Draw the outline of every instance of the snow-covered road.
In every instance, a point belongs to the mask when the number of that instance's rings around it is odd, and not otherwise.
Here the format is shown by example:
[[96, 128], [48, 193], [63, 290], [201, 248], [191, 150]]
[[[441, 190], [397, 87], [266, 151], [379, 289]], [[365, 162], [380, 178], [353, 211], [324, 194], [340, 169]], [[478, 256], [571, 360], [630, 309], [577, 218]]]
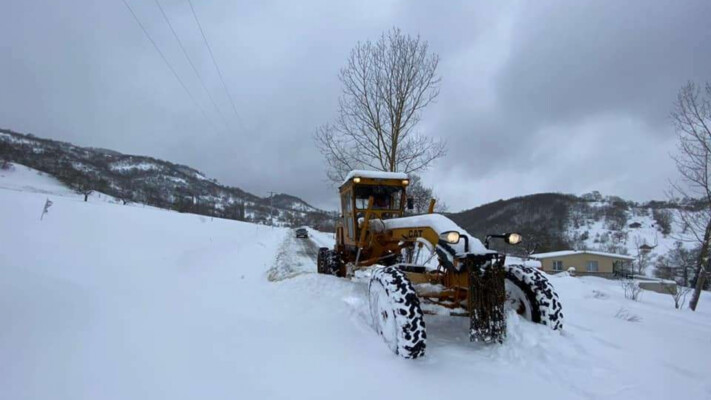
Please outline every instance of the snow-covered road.
[[309, 259], [315, 263], [317, 259], [319, 245], [310, 238], [307, 239], [301, 239], [298, 243], [298, 249], [296, 249], [297, 255], [301, 257]]
[[[294, 238], [293, 231], [148, 208], [111, 204], [94, 199], [87, 203], [68, 192], [52, 195], [56, 182], [22, 182], [19, 189], [38, 186], [37, 190], [0, 190], [0, 399], [333, 399], [396, 398], [415, 399], [460, 397], [550, 399], [628, 399], [711, 398], [708, 355], [711, 351], [711, 300], [705, 295], [697, 313], [675, 310], [670, 297], [646, 292], [639, 303], [625, 299], [617, 282], [594, 278], [552, 277], [564, 306], [567, 327], [561, 334], [510, 316], [508, 340], [502, 345], [485, 346], [468, 342], [466, 319], [427, 315], [428, 342], [427, 357], [413, 361], [393, 356], [370, 326], [364, 283], [317, 274], [309, 242]], [[311, 234], [316, 246], [328, 246], [331, 236]], [[40, 215], [48, 195], [54, 203], [42, 221]]]

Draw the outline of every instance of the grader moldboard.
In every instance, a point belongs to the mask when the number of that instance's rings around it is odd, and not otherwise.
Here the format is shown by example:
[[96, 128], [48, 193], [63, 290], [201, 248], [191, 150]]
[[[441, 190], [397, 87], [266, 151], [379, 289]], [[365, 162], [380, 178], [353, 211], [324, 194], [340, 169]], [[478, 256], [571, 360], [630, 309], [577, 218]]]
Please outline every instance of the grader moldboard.
[[412, 209], [412, 200], [407, 198], [406, 189], [409, 183], [407, 174], [357, 170], [351, 172], [339, 189], [342, 213], [336, 227], [336, 243], [334, 249], [319, 248], [317, 264], [318, 272], [343, 277], [353, 277], [359, 270], [370, 269], [369, 304], [374, 327], [393, 352], [405, 358], [418, 358], [425, 354], [426, 336], [423, 306], [428, 313], [448, 311], [450, 315], [470, 318], [470, 340], [487, 343], [502, 342], [506, 335], [506, 313], [510, 310], [531, 321], [549, 326], [553, 331], [563, 328], [563, 316], [559, 299], [548, 279], [537, 268], [507, 264], [504, 255], [488, 249], [490, 239], [502, 239], [511, 244], [518, 244], [522, 239], [520, 235], [513, 233], [487, 236], [484, 245], [446, 217], [433, 213], [434, 201], [430, 201], [429, 214], [403, 217], [406, 206]]

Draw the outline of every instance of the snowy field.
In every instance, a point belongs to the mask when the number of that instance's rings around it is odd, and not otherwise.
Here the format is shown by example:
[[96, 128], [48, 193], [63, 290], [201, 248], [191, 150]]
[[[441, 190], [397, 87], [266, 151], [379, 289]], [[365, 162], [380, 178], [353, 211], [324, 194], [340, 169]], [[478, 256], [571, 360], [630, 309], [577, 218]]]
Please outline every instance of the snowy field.
[[[0, 399], [422, 399], [426, 398], [575, 399], [711, 399], [711, 297], [702, 298], [698, 312], [675, 311], [671, 297], [644, 291], [639, 302], [626, 300], [617, 282], [594, 278], [551, 277], [563, 303], [567, 326], [562, 333], [509, 316], [509, 337], [503, 345], [479, 345], [468, 342], [466, 320], [440, 316], [427, 316], [428, 341], [427, 356], [414, 361], [393, 356], [369, 325], [364, 283], [315, 274], [312, 249], [331, 243], [331, 235], [310, 231], [313, 242], [293, 238], [293, 231], [130, 205], [119, 205], [98, 194], [86, 202], [53, 180], [19, 166], [12, 172], [0, 172], [0, 362]], [[54, 202], [45, 218], [39, 219], [47, 197]]]

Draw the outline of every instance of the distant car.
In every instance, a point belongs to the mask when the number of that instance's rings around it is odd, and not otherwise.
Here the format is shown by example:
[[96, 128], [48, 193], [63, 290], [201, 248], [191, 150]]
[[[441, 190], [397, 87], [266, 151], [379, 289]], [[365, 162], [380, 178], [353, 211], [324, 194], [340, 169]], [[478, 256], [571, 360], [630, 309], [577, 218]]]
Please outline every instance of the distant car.
[[308, 238], [308, 231], [304, 228], [300, 228], [296, 230], [296, 238]]

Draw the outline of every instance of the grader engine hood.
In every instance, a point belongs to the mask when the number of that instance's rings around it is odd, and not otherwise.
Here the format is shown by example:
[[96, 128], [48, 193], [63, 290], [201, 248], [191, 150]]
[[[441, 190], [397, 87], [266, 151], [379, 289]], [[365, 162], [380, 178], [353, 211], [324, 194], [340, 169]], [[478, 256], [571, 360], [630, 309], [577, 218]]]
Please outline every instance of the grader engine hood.
[[430, 228], [439, 235], [449, 232], [458, 232], [461, 238], [457, 243], [447, 243], [454, 254], [476, 254], [480, 255], [497, 253], [495, 251], [489, 250], [476, 238], [471, 235], [448, 218], [440, 214], [426, 214], [422, 215], [384, 220], [375, 219], [370, 221], [370, 226], [373, 231], [378, 232], [383, 232], [387, 230], [402, 229], [408, 228], [408, 233], [411, 229], [411, 236], [418, 236], [418, 228]]

